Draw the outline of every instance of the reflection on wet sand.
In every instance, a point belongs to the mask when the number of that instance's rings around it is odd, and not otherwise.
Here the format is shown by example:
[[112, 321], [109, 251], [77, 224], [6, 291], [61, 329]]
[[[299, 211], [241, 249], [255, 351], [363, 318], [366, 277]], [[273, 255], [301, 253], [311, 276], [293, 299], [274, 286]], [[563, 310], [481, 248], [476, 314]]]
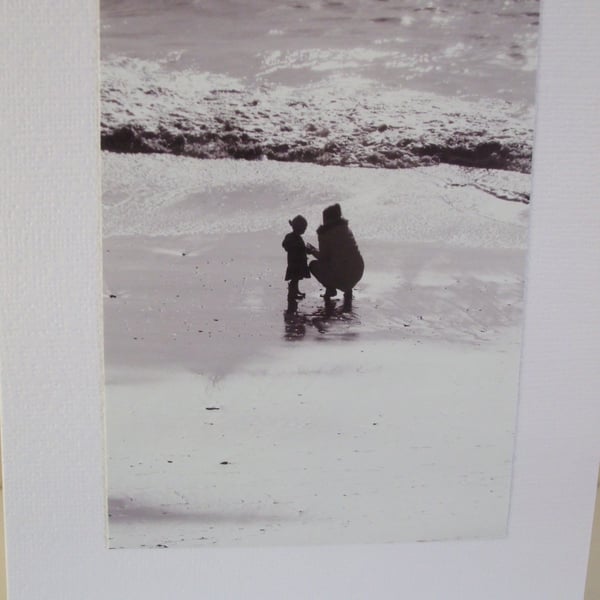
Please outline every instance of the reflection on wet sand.
[[316, 339], [323, 340], [333, 338], [347, 340], [357, 339], [358, 333], [351, 330], [347, 327], [359, 323], [358, 315], [346, 303], [339, 307], [336, 301], [327, 299], [322, 306], [310, 311], [299, 310], [299, 306], [297, 300], [288, 300], [287, 308], [284, 313], [284, 322], [285, 326], [284, 339], [288, 341], [296, 341], [304, 339], [308, 332], [313, 331], [320, 335]]

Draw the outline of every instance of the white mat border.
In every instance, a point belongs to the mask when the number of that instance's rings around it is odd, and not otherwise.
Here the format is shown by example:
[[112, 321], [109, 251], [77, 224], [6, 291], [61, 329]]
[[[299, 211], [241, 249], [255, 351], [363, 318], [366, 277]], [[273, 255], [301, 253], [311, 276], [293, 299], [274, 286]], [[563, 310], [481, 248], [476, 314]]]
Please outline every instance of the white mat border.
[[97, 4], [91, 0], [4, 0], [0, 6], [1, 93], [0, 100], [0, 349], [9, 589], [9, 600], [54, 599], [328, 598], [521, 599], [561, 600], [582, 597], [600, 447], [598, 428], [600, 421], [600, 137], [600, 4], [592, 0], [544, 0], [543, 9], [538, 120], [521, 402], [509, 538], [496, 541], [247, 550], [108, 551], [104, 549], [101, 369], [101, 271], [98, 143], [97, 92]]

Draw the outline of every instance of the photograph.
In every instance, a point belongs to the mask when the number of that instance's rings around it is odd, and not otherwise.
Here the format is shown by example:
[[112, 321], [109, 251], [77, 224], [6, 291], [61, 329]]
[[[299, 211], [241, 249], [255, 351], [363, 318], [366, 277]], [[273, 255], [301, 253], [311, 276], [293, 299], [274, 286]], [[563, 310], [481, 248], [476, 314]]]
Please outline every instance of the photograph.
[[534, 132], [540, 0], [100, 0], [100, 94], [106, 494], [107, 544], [109, 548], [232, 547], [367, 544], [503, 538], [507, 532], [518, 402]]

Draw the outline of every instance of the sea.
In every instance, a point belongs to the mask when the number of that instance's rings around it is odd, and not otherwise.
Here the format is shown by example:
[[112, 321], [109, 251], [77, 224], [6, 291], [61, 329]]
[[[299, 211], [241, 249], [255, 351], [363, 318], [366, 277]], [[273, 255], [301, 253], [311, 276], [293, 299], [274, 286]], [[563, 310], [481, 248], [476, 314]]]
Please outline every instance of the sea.
[[159, 152], [207, 158], [267, 159], [377, 168], [400, 168], [445, 163], [529, 172], [532, 154], [537, 45], [540, 14], [540, 0], [205, 0], [101, 0], [102, 113], [102, 145], [105, 150], [119, 152]]

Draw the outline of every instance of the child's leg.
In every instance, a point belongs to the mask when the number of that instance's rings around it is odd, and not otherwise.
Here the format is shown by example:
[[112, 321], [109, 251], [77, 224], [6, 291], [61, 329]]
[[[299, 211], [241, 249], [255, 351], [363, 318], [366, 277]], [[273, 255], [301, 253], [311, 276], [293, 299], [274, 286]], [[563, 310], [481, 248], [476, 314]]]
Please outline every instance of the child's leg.
[[294, 296], [298, 295], [299, 291], [298, 286], [299, 279], [292, 279], [289, 281], [288, 288], [288, 296]]
[[299, 288], [299, 279], [293, 279], [289, 281], [288, 290], [288, 298], [301, 299], [305, 297], [305, 294], [300, 293]]

